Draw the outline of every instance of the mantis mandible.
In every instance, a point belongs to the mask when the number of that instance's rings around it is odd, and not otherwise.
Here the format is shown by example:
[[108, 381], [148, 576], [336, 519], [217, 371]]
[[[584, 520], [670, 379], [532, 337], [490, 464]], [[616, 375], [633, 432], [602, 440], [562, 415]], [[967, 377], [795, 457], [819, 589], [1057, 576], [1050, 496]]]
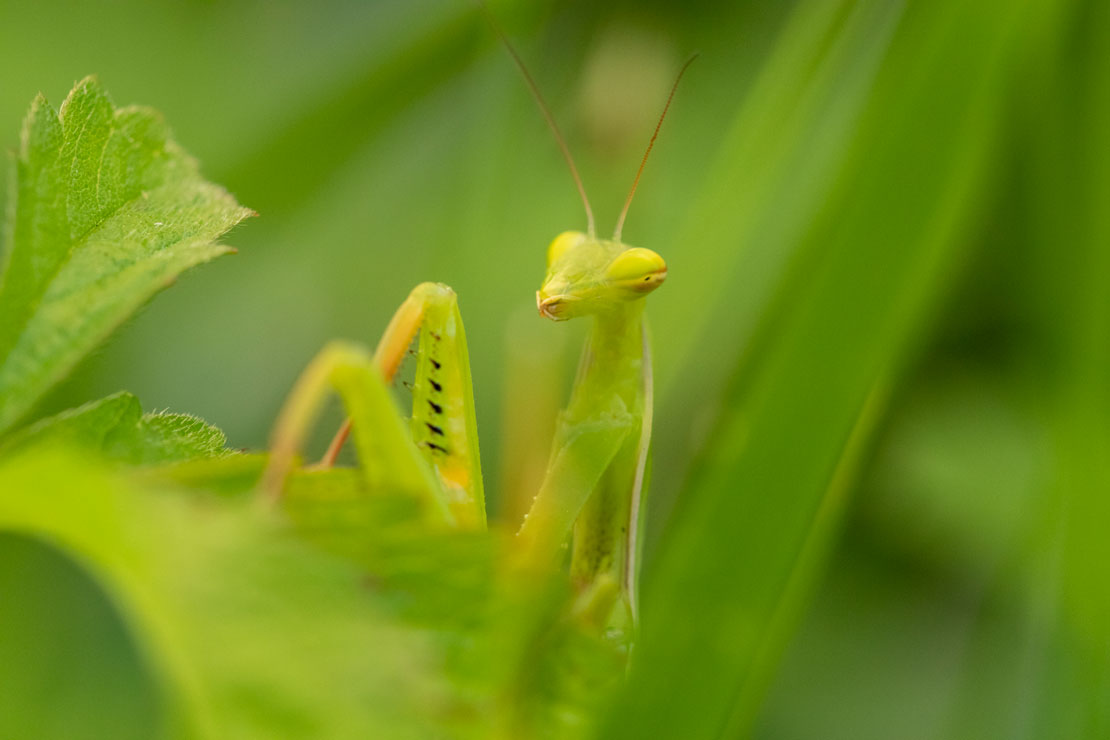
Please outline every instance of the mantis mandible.
[[[652, 424], [652, 363], [642, 299], [665, 282], [668, 267], [659, 253], [621, 243], [622, 227], [645, 165], [682, 76], [695, 57], [689, 58], [676, 77], [610, 239], [598, 239], [588, 198], [568, 146], [528, 70], [504, 34], [489, 21], [523, 75], [565, 158], [586, 211], [587, 230], [560, 233], [547, 248], [546, 276], [535, 297], [539, 314], [554, 321], [593, 317], [568, 404], [560, 413], [546, 475], [515, 538], [514, 558], [526, 568], [556, 568], [562, 561], [563, 543], [572, 538], [570, 576], [581, 592], [618, 593], [623, 609], [610, 613], [613, 624], [634, 624], [637, 617], [637, 574], [645, 479]], [[352, 435], [366, 489], [402, 493], [417, 498], [429, 527], [484, 529], [486, 515], [467, 345], [455, 293], [444, 284], [422, 283], [412, 291], [389, 323], [373, 354], [350, 342], [331, 342], [317, 355], [297, 381], [275, 424], [270, 460], [263, 479], [263, 491], [276, 500], [330, 388], [341, 396], [348, 416], [318, 467], [332, 467], [347, 437]], [[387, 389], [416, 336], [419, 336], [411, 418], [405, 422]]]

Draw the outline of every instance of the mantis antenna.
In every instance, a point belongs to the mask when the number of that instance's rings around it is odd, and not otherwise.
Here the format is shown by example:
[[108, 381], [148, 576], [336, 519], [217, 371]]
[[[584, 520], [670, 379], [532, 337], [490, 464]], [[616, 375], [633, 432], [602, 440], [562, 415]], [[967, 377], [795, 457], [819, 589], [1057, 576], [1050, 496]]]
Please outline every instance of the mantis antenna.
[[680, 81], [688, 68], [698, 56], [696, 52], [686, 61], [680, 70], [673, 84], [669, 95], [636, 174], [631, 188], [618, 219], [614, 233], [613, 241], [620, 243], [623, 225], [646, 163], [668, 111]]
[[595, 220], [584, 186], [570, 151], [562, 134], [540, 92], [538, 87], [521, 58], [484, 3], [480, 3], [481, 9], [491, 27], [501, 41], [521, 72], [556, 141], [569, 168], [583, 203], [587, 219], [587, 233], [591, 239], [595, 237]]

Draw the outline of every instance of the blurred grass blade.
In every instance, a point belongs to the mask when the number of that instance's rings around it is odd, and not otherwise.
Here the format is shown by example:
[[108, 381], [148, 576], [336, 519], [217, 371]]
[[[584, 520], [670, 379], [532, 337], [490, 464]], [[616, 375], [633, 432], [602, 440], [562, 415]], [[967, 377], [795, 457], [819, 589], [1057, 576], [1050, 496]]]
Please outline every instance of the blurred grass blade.
[[161, 117], [151, 110], [135, 107], [115, 109], [94, 78], [86, 78], [74, 88], [56, 115], [41, 95], [35, 100], [25, 122], [17, 163], [14, 200], [5, 237], [7, 261], [0, 289], [0, 434], [21, 419], [47, 390], [63, 378], [77, 362], [135, 310], [186, 269], [230, 251], [213, 241], [249, 214], [224, 190], [201, 179], [195, 162], [173, 142]]
[[1105, 568], [1110, 559], [1110, 292], [1110, 96], [1110, 6], [1101, 2], [1076, 2], [1063, 14], [1053, 46], [1034, 76], [1041, 93], [1031, 114], [1031, 195], [1038, 207], [1028, 223], [1034, 241], [1038, 320], [1050, 342], [1049, 362], [1040, 368], [1047, 379], [1048, 434], [1053, 456], [1044, 489], [1044, 514], [1037, 524], [1030, 561], [1032, 591], [1029, 606], [1034, 629], [1030, 640], [1040, 673], [1031, 675], [1022, 700], [1035, 690], [1032, 737], [1110, 737], [1110, 593]]
[[925, 319], [959, 261], [963, 224], [977, 210], [1001, 114], [999, 84], [1006, 72], [1015, 24], [1024, 5], [1000, 1], [979, 3], [935, 2], [910, 5], [900, 23], [835, 190], [796, 255], [725, 398], [722, 420], [662, 542], [656, 567], [647, 574], [642, 641], [626, 693], [602, 728], [601, 737], [731, 737], [746, 734], [781, 641], [796, 618], [795, 604], [821, 564], [819, 542], [830, 535], [837, 517], [825, 515], [837, 472], [851, 464], [849, 450], [867, 430], [867, 402], [917, 347]]
[[[690, 419], [691, 396], [698, 406], [715, 409], [732, 367], [763, 316], [763, 309], [799, 247], [804, 232], [824, 206], [849, 150], [849, 144], [902, 11], [901, 2], [869, 2], [804, 3], [795, 11], [753, 87], [739, 107], [728, 134], [715, 158], [717, 166], [710, 172], [677, 241], [682, 250], [671, 257], [673, 272], [694, 283], [685, 292], [660, 293], [660, 310], [652, 312], [653, 325], [662, 341], [659, 366], [661, 419]], [[660, 464], [651, 502], [656, 525], [663, 522], [682, 484], [683, 465]], [[687, 450], [691, 424], [659, 424], [655, 447], [664, 461], [672, 450]], [[688, 377], [700, 378], [695, 390], [685, 382]], [[695, 302], [683, 297], [695, 294], [706, 297]]]
[[[687, 224], [676, 240], [683, 251], [672, 257], [714, 301], [676, 300], [652, 318], [671, 344], [658, 371], [662, 393], [683, 380], [687, 367], [663, 361], [669, 355], [704, 369], [705, 358], [698, 348], [706, 334], [747, 337], [758, 316], [756, 308], [772, 290], [807, 224], [826, 200], [846, 154], [851, 137], [901, 14], [901, 2], [851, 2], [841, 1], [801, 5], [788, 21], [750, 92], [739, 105], [729, 131], [714, 158], [716, 165], [708, 174], [685, 220]], [[746, 282], [744, 292], [734, 288], [741, 281]], [[725, 361], [734, 359], [730, 353], [723, 353]]]
[[1032, 323], [1029, 338], [1034, 400], [1046, 450], [1044, 467], [1032, 481], [1040, 497], [1024, 507], [1027, 551], [1013, 555], [992, 584], [995, 602], [978, 613], [974, 648], [964, 672], [954, 737], [1102, 738], [1110, 734], [1110, 591], [1104, 570], [1110, 556], [1107, 525], [1110, 520], [1110, 465], [1106, 464], [1110, 441], [1110, 210], [1110, 137], [1110, 5], [1082, 1], [1039, 3], [1040, 17], [1028, 30], [1030, 52], [1016, 86], [1020, 92], [1015, 120], [1014, 170], [1019, 176], [1016, 193], [1004, 206], [1016, 223], [1022, 297]]

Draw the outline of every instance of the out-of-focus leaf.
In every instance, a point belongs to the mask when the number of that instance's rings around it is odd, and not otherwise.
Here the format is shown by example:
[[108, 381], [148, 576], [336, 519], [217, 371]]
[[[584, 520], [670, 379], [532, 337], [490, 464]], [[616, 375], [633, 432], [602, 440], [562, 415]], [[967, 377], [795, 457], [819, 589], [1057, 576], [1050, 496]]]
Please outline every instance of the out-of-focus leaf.
[[169, 463], [228, 454], [225, 436], [220, 430], [191, 415], [167, 413], [143, 413], [137, 398], [125, 391], [42, 420], [13, 435], [0, 446], [0, 453], [44, 442], [63, 443], [81, 447], [97, 452], [105, 458], [131, 464]]
[[[240, 455], [145, 469], [137, 476], [111, 473], [90, 462], [41, 445], [0, 461], [0, 535], [38, 538], [84, 568], [115, 609], [146, 664], [128, 670], [155, 678], [162, 734], [175, 737], [491, 737], [578, 736], [623, 676], [623, 657], [579, 611], [565, 578], [531, 573], [525, 578], [496, 566], [493, 556], [504, 544], [496, 535], [435, 532], [420, 528], [417, 503], [386, 492], [366, 492], [354, 470], [299, 473], [290, 479], [283, 508], [263, 507], [255, 495], [214, 495], [169, 486], [167, 478], [207, 478], [221, 488], [231, 479], [246, 480], [252, 465], [240, 466]], [[80, 656], [61, 650], [50, 653], [44, 670], [25, 671], [18, 657], [48, 652], [19, 647], [45, 644], [38, 625], [47, 623], [67, 633], [76, 629], [62, 613], [47, 621], [33, 617], [39, 602], [18, 591], [0, 602], [0, 622], [11, 627], [0, 643], [0, 683], [25, 700], [18, 712], [0, 719], [0, 728], [17, 737], [37, 737], [34, 718], [47, 712], [85, 712], [90, 695], [76, 690], [61, 697], [35, 689], [50, 670], [64, 671]], [[120, 708], [137, 710], [117, 696]]]
[[43, 539], [0, 531], [0, 737], [27, 740], [151, 740], [159, 737], [159, 697], [151, 676], [118, 611], [79, 562], [65, 556]]
[[428, 530], [419, 499], [412, 496], [384, 491], [366, 492], [361, 474], [351, 468], [295, 474], [287, 483], [282, 504], [299, 534], [323, 548], [353, 560], [366, 569], [370, 580], [398, 607], [405, 619], [442, 629], [472, 626], [488, 602], [495, 541], [485, 533]]
[[197, 458], [182, 462], [144, 468], [131, 477], [145, 484], [156, 485], [171, 484], [208, 493], [232, 497], [247, 495], [252, 492], [260, 480], [267, 461], [267, 455], [260, 453], [244, 453], [214, 457]]
[[965, 222], [976, 211], [1000, 111], [999, 82], [1010, 69], [1012, 42], [1024, 5], [999, 3], [920, 3], [906, 8], [834, 192], [809, 231], [724, 402], [727, 413], [711, 437], [709, 449], [661, 546], [657, 567], [647, 574], [642, 638], [627, 692], [603, 728], [602, 737], [733, 737], [749, 729], [767, 681], [838, 522], [846, 483], [882, 401], [885, 385], [917, 346], [923, 322], [958, 260]]
[[186, 269], [230, 251], [214, 241], [252, 212], [237, 205], [229, 193], [201, 179], [195, 161], [177, 146], [157, 112], [137, 107], [115, 109], [97, 82], [88, 77], [74, 88], [56, 114], [41, 95], [34, 101], [24, 125], [16, 169], [16, 182], [5, 236], [7, 259], [0, 289], [0, 434], [22, 419], [38, 399], [123, 320]]
[[555, 574], [528, 573], [522, 578], [509, 567], [507, 540], [502, 532], [466, 532], [428, 530], [419, 500], [405, 494], [364, 490], [362, 476], [350, 468], [294, 474], [287, 483], [282, 503], [298, 535], [365, 568], [365, 584], [403, 623], [435, 631], [445, 642], [445, 674], [460, 697], [473, 697], [488, 715], [483, 718], [467, 717], [460, 704], [458, 722], [442, 717], [443, 724], [469, 737], [486, 737], [491, 728], [498, 727], [510, 737], [580, 737], [623, 678], [624, 657], [619, 646], [608, 641], [578, 608], [566, 579]]
[[[435, 651], [425, 636], [391, 623], [376, 606], [373, 592], [364, 587], [364, 573], [348, 561], [320, 552], [293, 535], [274, 511], [255, 506], [252, 499], [215, 498], [135, 486], [78, 458], [39, 449], [0, 463], [0, 530], [41, 538], [85, 567], [121, 613], [158, 681], [169, 713], [165, 720], [171, 735], [185, 737], [421, 737], [449, 708], [450, 702], [435, 662]], [[24, 719], [65, 710], [43, 693], [35, 706], [20, 708]], [[0, 685], [18, 684], [20, 664], [7, 662], [0, 666]], [[16, 594], [3, 599], [12, 608], [27, 607]], [[34, 737], [32, 725], [14, 736]], [[4, 635], [18, 644], [20, 635]]]

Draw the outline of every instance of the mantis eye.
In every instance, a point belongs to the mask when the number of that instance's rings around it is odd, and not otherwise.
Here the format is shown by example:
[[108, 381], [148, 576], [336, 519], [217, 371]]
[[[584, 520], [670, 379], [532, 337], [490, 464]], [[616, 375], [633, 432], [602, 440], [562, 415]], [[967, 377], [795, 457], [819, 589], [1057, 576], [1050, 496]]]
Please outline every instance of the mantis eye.
[[549, 268], [570, 249], [582, 243], [586, 238], [585, 233], [574, 231], [567, 231], [558, 235], [550, 244], [547, 251], [547, 265]]
[[667, 274], [667, 266], [662, 257], [652, 250], [637, 247], [633, 247], [625, 250], [616, 257], [606, 270], [606, 276], [610, 281], [623, 287], [642, 292], [649, 292], [663, 282]]

